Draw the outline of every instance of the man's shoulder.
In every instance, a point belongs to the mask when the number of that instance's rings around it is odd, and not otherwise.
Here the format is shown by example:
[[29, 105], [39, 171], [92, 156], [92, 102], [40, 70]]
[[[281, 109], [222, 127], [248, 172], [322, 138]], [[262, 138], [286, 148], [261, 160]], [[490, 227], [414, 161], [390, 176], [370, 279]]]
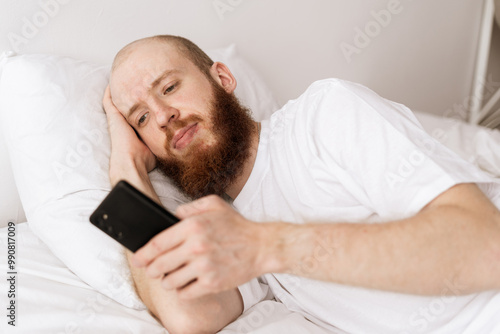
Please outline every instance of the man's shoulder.
[[336, 78], [314, 81], [300, 97], [289, 102], [271, 118], [272, 126], [286, 129], [291, 136], [297, 136], [300, 132], [314, 140], [326, 140], [331, 142], [335, 140], [342, 140], [359, 132], [361, 128], [368, 133], [375, 132], [382, 128], [389, 128], [396, 129], [403, 133], [420, 126], [410, 109], [401, 104], [385, 99], [364, 85]]
[[328, 93], [332, 91], [342, 91], [346, 92], [349, 91], [358, 94], [369, 89], [361, 84], [338, 78], [328, 78], [326, 79], [318, 80], [310, 84], [306, 91], [301, 95], [308, 95], [320, 93]]
[[300, 96], [295, 99], [289, 101], [279, 110], [275, 113], [278, 118], [287, 114], [316, 119], [321, 114], [326, 112], [326, 116], [332, 116], [336, 113], [342, 113], [359, 105], [359, 101], [366, 101], [370, 104], [375, 101], [382, 98], [366, 87], [360, 84], [337, 78], [329, 78], [313, 82]]
[[274, 135], [279, 134], [287, 135], [296, 139], [299, 138], [304, 142], [319, 135], [321, 131], [325, 126], [329, 132], [342, 125], [342, 118], [347, 114], [351, 108], [353, 99], [356, 99], [356, 93], [352, 93], [358, 84], [335, 78], [330, 78], [313, 82], [298, 98], [289, 101], [279, 110], [274, 113], [270, 119], [270, 126]]
[[313, 82], [300, 97], [287, 103], [271, 117], [271, 125], [286, 126], [291, 132], [295, 133], [301, 129], [309, 133], [331, 132], [335, 131], [339, 134], [359, 128], [359, 124], [364, 123], [374, 127], [384, 124], [388, 126], [389, 122], [395, 128], [420, 126], [410, 109], [403, 105], [386, 99], [364, 85], [336, 78], [331, 78]]
[[313, 82], [299, 98], [290, 102], [299, 107], [297, 113], [303, 113], [305, 117], [323, 117], [334, 117], [339, 121], [346, 119], [355, 118], [359, 120], [362, 118], [369, 118], [400, 119], [400, 121], [410, 121], [413, 123], [417, 122], [411, 110], [402, 104], [384, 98], [369, 88], [361, 84], [337, 78], [330, 78]]
[[297, 98], [289, 101], [284, 105], [282, 109], [293, 109], [299, 107], [300, 110], [307, 110], [307, 114], [315, 111], [317, 106], [320, 105], [327, 104], [331, 106], [335, 105], [344, 106], [348, 105], [358, 100], [371, 101], [381, 99], [377, 94], [368, 88], [360, 84], [337, 78], [329, 78], [316, 81], [309, 85], [309, 87]]

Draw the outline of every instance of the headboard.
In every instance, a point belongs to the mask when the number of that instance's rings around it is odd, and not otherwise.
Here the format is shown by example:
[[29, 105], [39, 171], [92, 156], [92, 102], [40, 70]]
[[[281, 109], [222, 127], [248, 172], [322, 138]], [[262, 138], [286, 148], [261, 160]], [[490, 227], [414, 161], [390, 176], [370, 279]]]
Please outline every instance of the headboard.
[[[418, 110], [441, 114], [470, 94], [483, 1], [424, 0], [420, 1], [400, 0], [349, 1], [327, 0], [294, 1], [195, 0], [186, 1], [164, 0], [22, 0], [2, 0], [0, 15], [0, 52], [10, 50], [20, 53], [46, 53], [64, 55], [109, 65], [118, 50], [127, 43], [139, 38], [159, 34], [172, 34], [185, 36], [206, 49], [236, 44], [241, 55], [259, 71], [281, 104], [303, 92], [312, 81], [328, 77], [337, 77], [365, 84], [383, 96]], [[3, 190], [0, 191], [0, 226], [6, 225], [5, 219], [20, 221], [25, 219], [16, 194], [11, 172], [2, 141], [0, 139], [0, 177]], [[9, 209], [9, 219], [1, 214]]]

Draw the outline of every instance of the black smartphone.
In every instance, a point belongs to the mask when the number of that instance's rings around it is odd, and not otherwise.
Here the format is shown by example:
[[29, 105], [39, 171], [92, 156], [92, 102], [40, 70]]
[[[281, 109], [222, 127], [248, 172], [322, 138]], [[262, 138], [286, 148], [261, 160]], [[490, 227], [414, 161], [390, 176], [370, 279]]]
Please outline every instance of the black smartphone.
[[165, 209], [147, 196], [124, 180], [120, 180], [91, 215], [89, 219], [91, 223], [97, 227], [131, 251], [135, 252], [144, 245], [154, 236], [165, 229], [177, 223], [179, 219]]

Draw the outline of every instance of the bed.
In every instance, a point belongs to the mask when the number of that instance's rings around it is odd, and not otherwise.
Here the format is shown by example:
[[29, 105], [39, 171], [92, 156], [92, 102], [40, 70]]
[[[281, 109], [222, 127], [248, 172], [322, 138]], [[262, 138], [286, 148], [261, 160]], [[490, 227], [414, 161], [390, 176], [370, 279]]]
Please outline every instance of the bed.
[[[8, 308], [0, 327], [6, 333], [168, 333], [149, 313], [135, 293], [121, 247], [89, 224], [88, 216], [109, 191], [107, 171], [110, 147], [105, 118], [101, 106], [102, 94], [107, 83], [112, 56], [120, 47], [134, 39], [163, 31], [154, 23], [138, 32], [131, 29], [114, 13], [115, 26], [108, 24], [107, 12], [115, 9], [110, 3], [99, 5], [93, 1], [84, 12], [91, 35], [101, 30], [118, 37], [107, 45], [104, 40], [97, 41], [93, 51], [70, 40], [71, 33], [57, 33], [55, 42], [51, 37], [58, 20], [71, 27], [67, 19], [83, 20], [75, 13], [65, 16], [64, 11], [78, 10], [78, 5], [68, 1], [54, 0], [35, 3], [25, 7], [10, 4], [14, 12], [28, 13], [18, 31], [31, 33], [30, 39], [21, 33], [16, 34], [26, 40], [7, 48], [0, 58], [0, 179], [2, 184], [0, 210], [0, 270], [8, 277], [0, 281], [0, 294], [9, 291], [7, 299], [2, 299], [2, 309]], [[431, 136], [500, 182], [500, 131], [468, 124], [458, 112], [446, 118], [415, 110], [416, 117]], [[230, 34], [225, 37], [237, 43], [232, 44], [222, 40], [204, 39], [194, 34], [211, 57], [228, 65], [234, 73], [239, 83], [236, 94], [253, 112], [256, 120], [265, 119], [283, 104], [285, 98], [300, 88], [300, 84], [289, 88], [288, 92], [276, 92], [268, 83], [269, 73], [277, 74], [261, 63], [256, 67], [239, 52], [238, 37]], [[269, 295], [224, 329], [220, 333], [332, 333], [306, 315], [291, 311]], [[241, 1], [202, 3], [193, 20], [209, 13], [214, 16], [212, 23], [216, 27], [228, 20], [238, 20], [246, 4]], [[186, 199], [154, 170], [150, 176], [163, 205], [172, 210]], [[136, 5], [123, 1], [121, 10], [131, 19]], [[172, 32], [191, 35], [193, 27], [184, 27]], [[163, 9], [173, 13], [178, 7], [170, 2]], [[74, 30], [79, 39], [84, 31]], [[10, 37], [15, 38], [16, 31], [10, 31]], [[60, 48], [66, 41], [71, 47]]]
[[[6, 253], [9, 231], [15, 230], [16, 248], [16, 305], [17, 309], [16, 328], [8, 327], [5, 320], [2, 324], [5, 333], [155, 333], [168, 333], [146, 310], [126, 306], [102, 293], [83, 280], [64, 264], [33, 231], [28, 222], [19, 222], [14, 228], [4, 227], [0, 229], [0, 243], [2, 251]], [[428, 132], [440, 134], [442, 141], [466, 158], [476, 163], [486, 171], [500, 180], [500, 132], [469, 125], [461, 121], [446, 119], [423, 113], [415, 113]], [[311, 322], [303, 315], [289, 310], [280, 303], [270, 299], [262, 301], [247, 311], [236, 321], [225, 328], [221, 333], [332, 333]], [[0, 263], [1, 272], [8, 272], [6, 256], [1, 256]], [[110, 282], [111, 291], [123, 289], [123, 282]], [[9, 289], [2, 280], [2, 292]], [[22, 219], [13, 215], [10, 221]], [[63, 238], [64, 231], [58, 237]]]

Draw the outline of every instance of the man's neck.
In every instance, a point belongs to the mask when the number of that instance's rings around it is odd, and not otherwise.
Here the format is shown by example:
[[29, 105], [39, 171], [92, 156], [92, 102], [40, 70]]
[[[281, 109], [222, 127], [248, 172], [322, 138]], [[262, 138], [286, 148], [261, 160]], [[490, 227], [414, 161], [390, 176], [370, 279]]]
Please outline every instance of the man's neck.
[[249, 158], [245, 162], [242, 171], [241, 175], [236, 179], [226, 191], [227, 195], [234, 200], [239, 194], [248, 180], [250, 176], [254, 166], [257, 154], [260, 138], [260, 123], [254, 122], [256, 128], [252, 132], [252, 140], [250, 150], [250, 154]]

